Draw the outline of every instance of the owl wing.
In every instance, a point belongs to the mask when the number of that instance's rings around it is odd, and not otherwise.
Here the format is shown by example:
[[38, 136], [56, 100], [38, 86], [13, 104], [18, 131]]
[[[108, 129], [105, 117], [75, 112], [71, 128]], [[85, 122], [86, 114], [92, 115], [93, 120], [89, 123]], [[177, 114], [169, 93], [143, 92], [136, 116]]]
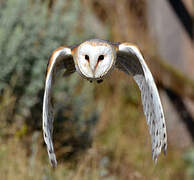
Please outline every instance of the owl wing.
[[158, 92], [157, 88], [152, 75], [147, 65], [146, 64], [142, 55], [136, 46], [134, 46], [128, 43], [122, 43], [118, 46], [116, 63], [116, 67], [127, 74], [131, 74], [138, 85], [139, 88], [141, 92], [141, 96], [145, 117], [146, 115], [147, 124], [149, 127], [149, 132], [151, 136], [152, 148], [152, 156], [154, 161], [157, 162], [157, 158], [161, 151], [161, 149], [163, 150], [166, 155], [167, 145], [167, 137], [165, 120], [163, 110]]
[[51, 102], [51, 94], [52, 86], [55, 80], [57, 73], [64, 69], [66, 70], [64, 75], [68, 75], [74, 72], [75, 72], [75, 67], [73, 59], [71, 52], [71, 49], [66, 47], [62, 47], [57, 49], [52, 53], [47, 66], [47, 71], [46, 75], [45, 86], [43, 104], [43, 115], [42, 113], [43, 119], [43, 132], [44, 140], [46, 144], [50, 162], [53, 167], [56, 167], [57, 163], [55, 154], [52, 140], [53, 124], [54, 118], [53, 114], [53, 110]]

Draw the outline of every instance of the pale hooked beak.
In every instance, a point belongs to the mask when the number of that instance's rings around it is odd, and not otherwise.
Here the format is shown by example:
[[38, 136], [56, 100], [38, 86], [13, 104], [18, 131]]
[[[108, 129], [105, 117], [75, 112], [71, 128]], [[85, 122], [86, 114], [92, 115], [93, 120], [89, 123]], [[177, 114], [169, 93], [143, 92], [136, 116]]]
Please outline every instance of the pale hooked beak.
[[98, 63], [90, 63], [90, 67], [93, 75], [94, 78], [95, 76], [95, 72], [97, 64]]

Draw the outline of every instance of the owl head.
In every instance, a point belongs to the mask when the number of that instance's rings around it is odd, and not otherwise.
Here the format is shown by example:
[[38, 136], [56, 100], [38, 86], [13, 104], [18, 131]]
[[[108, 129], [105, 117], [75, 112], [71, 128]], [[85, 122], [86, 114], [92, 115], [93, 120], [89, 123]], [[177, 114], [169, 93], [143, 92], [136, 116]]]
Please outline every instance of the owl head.
[[115, 63], [116, 59], [116, 52], [113, 46], [105, 41], [97, 39], [93, 39], [84, 42], [75, 50], [74, 57], [76, 68], [76, 69], [80, 74], [81, 75], [88, 79], [101, 79], [110, 72]]

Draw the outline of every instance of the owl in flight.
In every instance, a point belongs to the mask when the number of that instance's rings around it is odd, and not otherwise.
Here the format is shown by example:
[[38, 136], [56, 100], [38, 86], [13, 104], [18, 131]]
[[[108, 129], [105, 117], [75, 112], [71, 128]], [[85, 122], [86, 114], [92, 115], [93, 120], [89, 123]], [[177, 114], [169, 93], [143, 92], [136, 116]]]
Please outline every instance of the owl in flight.
[[43, 105], [43, 132], [44, 140], [46, 144], [50, 162], [53, 167], [56, 167], [57, 163], [52, 140], [53, 126], [54, 117], [53, 114], [53, 110], [51, 102], [51, 94], [52, 86], [55, 80], [56, 76], [61, 70], [65, 70], [65, 75], [70, 75], [76, 71], [84, 78], [91, 82], [94, 81], [101, 82], [115, 67], [127, 74], [132, 75], [140, 90], [144, 113], [146, 117], [147, 123], [151, 137], [152, 147], [152, 156], [154, 161], [157, 162], [157, 158], [162, 149], [164, 153], [166, 153], [167, 147], [167, 139], [165, 119], [158, 91], [151, 73], [142, 55], [137, 47], [129, 43], [113, 43], [108, 41], [97, 39], [91, 39], [77, 45], [60, 47], [53, 52], [48, 63], [46, 75], [44, 96]]

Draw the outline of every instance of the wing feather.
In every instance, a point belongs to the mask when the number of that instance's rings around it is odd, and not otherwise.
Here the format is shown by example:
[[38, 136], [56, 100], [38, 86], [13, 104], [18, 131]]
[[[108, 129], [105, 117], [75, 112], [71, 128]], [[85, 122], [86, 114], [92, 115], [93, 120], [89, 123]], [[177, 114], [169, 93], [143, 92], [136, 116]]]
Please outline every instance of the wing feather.
[[55, 80], [57, 73], [61, 71], [59, 70], [66, 69], [66, 74], [70, 74], [74, 72], [75, 71], [75, 67], [72, 55], [71, 54], [71, 49], [64, 47], [62, 47], [57, 49], [53, 52], [48, 64], [47, 69], [45, 84], [44, 98], [43, 103], [43, 115], [42, 113], [43, 119], [43, 132], [44, 140], [46, 144], [50, 162], [53, 167], [56, 167], [57, 163], [53, 145], [52, 137], [53, 129], [53, 123], [54, 119], [53, 112], [53, 108], [51, 102], [51, 94], [52, 86]]
[[122, 71], [128, 74], [131, 74], [138, 85], [139, 88], [141, 92], [141, 97], [144, 111], [149, 129], [149, 132], [151, 136], [152, 146], [152, 153], [153, 159], [156, 163], [157, 161], [158, 155], [159, 155], [162, 149], [166, 155], [167, 145], [167, 140], [166, 127], [164, 115], [163, 110], [158, 92], [152, 75], [144, 60], [144, 59], [137, 47], [127, 43], [122, 43], [124, 44], [120, 44], [117, 53], [116, 67]]

